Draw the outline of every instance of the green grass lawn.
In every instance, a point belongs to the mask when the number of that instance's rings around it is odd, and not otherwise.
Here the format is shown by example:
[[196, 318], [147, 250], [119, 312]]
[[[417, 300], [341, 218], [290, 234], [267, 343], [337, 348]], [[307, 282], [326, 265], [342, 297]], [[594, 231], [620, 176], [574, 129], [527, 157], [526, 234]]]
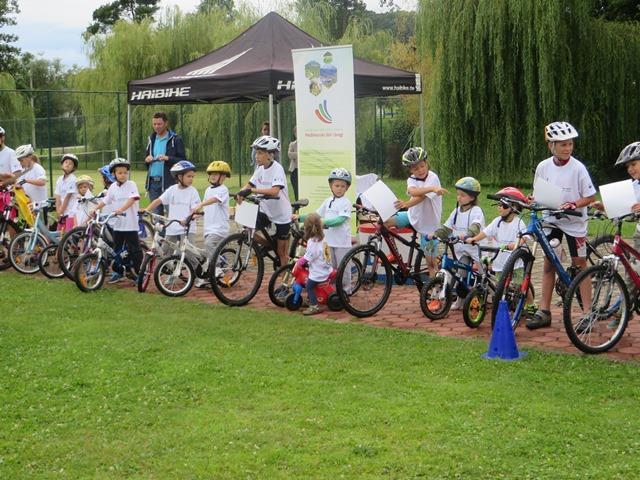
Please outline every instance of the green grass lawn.
[[636, 478], [640, 468], [638, 364], [611, 363], [606, 359], [530, 351], [526, 358], [515, 363], [483, 360], [486, 343], [309, 319], [298, 314], [216, 306], [108, 287], [96, 294], [81, 294], [72, 283], [0, 272], [0, 287], [4, 299], [0, 327], [0, 478], [224, 478], [377, 478]]

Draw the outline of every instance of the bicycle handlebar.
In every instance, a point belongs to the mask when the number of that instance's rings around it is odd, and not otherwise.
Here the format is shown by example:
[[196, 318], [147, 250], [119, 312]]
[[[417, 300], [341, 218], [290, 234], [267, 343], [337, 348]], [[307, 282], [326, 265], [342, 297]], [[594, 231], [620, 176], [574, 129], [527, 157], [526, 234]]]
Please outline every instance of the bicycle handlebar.
[[489, 199], [503, 202], [523, 208], [538, 212], [547, 211], [556, 216], [561, 215], [580, 217], [582, 216], [582, 213], [577, 211], [573, 209], [556, 209], [549, 207], [544, 206], [534, 203], [529, 204], [518, 200], [507, 197], [494, 195], [495, 194], [488, 194], [487, 197]]

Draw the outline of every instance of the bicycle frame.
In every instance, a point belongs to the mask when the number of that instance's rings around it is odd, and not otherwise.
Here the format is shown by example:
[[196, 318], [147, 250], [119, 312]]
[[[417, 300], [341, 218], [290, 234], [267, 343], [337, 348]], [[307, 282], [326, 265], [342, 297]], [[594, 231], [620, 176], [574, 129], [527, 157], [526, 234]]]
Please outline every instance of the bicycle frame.
[[[618, 222], [617, 230], [614, 239], [614, 243], [612, 249], [612, 253], [615, 257], [614, 270], [617, 268], [618, 262], [622, 262], [624, 268], [626, 273], [633, 282], [636, 288], [640, 289], [640, 277], [631, 264], [627, 257], [627, 254], [633, 255], [637, 260], [640, 260], [640, 252], [623, 240], [621, 235], [622, 221], [623, 216]], [[606, 260], [609, 256], [603, 258]]]

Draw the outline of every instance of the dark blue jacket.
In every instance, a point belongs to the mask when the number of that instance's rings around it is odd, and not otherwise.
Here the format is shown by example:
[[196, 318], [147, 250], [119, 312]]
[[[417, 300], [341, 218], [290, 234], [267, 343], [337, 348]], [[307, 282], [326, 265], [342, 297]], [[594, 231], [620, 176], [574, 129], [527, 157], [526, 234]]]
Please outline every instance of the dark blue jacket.
[[[169, 137], [167, 143], [166, 154], [169, 158], [167, 161], [163, 162], [163, 190], [165, 190], [175, 183], [175, 181], [170, 172], [171, 167], [179, 161], [186, 159], [185, 147], [181, 137], [172, 130], [168, 130]], [[145, 153], [145, 159], [148, 155], [152, 155], [154, 143], [157, 135], [154, 131], [149, 137]], [[145, 184], [145, 190], [148, 190], [149, 186], [149, 174], [147, 173]], [[145, 163], [148, 172], [151, 164], [151, 163]]]

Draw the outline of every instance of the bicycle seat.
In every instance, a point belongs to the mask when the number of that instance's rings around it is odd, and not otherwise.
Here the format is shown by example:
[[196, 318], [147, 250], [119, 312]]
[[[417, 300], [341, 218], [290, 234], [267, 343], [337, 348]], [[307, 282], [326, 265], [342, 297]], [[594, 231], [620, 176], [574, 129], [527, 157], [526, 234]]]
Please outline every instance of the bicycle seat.
[[300, 199], [291, 203], [291, 207], [295, 210], [297, 210], [303, 207], [304, 207], [308, 206], [309, 202], [309, 200], [307, 199]]

